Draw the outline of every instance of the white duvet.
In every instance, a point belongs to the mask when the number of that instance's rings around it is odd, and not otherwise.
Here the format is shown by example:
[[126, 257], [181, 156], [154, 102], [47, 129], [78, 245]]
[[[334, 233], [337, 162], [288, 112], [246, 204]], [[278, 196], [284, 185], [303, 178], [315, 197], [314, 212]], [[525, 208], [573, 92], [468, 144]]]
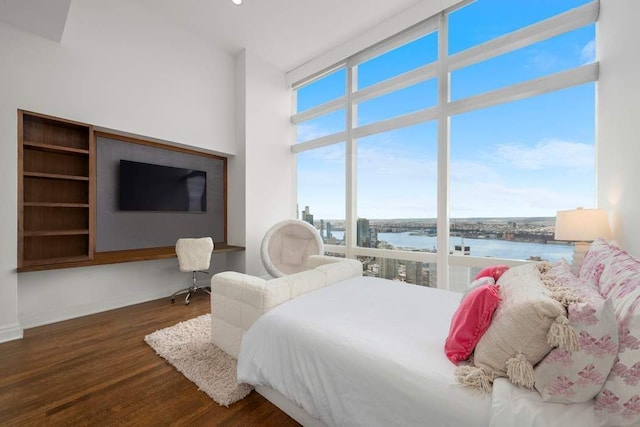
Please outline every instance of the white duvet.
[[454, 378], [455, 366], [445, 357], [443, 347], [452, 315], [459, 304], [460, 294], [431, 288], [402, 284], [375, 278], [357, 277], [300, 296], [263, 315], [244, 335], [238, 362], [238, 381], [273, 388], [294, 402], [312, 416], [331, 426], [489, 426], [492, 401], [490, 395], [480, 396], [456, 384]]

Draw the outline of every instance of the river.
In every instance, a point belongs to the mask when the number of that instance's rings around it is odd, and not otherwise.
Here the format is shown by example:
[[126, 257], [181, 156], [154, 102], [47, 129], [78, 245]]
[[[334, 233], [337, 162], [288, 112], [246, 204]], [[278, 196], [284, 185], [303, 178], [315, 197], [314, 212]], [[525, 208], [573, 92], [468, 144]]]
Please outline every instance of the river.
[[[564, 244], [549, 244], [509, 241], [504, 240], [482, 239], [464, 238], [464, 245], [470, 247], [470, 256], [503, 258], [510, 259], [527, 259], [532, 256], [538, 256], [548, 261], [553, 262], [563, 258], [570, 262], [573, 254], [573, 246]], [[409, 231], [400, 233], [378, 233], [378, 240], [385, 241], [399, 249], [435, 249], [437, 242], [436, 236], [416, 235], [411, 235]], [[450, 248], [462, 244], [462, 237], [452, 237], [450, 241]], [[344, 240], [344, 231], [332, 231], [332, 236], [339, 240]]]

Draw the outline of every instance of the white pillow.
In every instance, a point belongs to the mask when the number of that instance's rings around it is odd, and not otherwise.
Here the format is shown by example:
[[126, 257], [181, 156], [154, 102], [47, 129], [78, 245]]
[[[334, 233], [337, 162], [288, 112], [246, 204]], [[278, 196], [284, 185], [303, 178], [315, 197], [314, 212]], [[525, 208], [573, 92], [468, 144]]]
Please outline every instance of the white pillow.
[[493, 378], [507, 376], [513, 384], [527, 388], [534, 388], [534, 373], [533, 366], [545, 357], [554, 346], [570, 349], [577, 347], [575, 332], [568, 324], [565, 307], [551, 295], [542, 279], [542, 275], [548, 267], [548, 263], [542, 264], [527, 264], [508, 269], [500, 278], [497, 283], [500, 288], [501, 303], [495, 312], [490, 326], [475, 347], [473, 366], [459, 366], [456, 370], [456, 378], [462, 385], [485, 392], [490, 391]]

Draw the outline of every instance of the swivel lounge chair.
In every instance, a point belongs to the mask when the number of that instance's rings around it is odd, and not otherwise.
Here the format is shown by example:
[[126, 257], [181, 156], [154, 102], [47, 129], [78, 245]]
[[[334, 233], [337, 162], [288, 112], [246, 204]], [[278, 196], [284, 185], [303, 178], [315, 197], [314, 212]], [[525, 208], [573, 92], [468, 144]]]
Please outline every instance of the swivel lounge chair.
[[261, 257], [264, 267], [271, 276], [278, 277], [296, 273], [307, 269], [304, 264], [307, 258], [312, 255], [322, 255], [324, 251], [323, 241], [318, 231], [310, 223], [295, 219], [280, 222], [271, 227], [264, 236], [261, 247]]
[[188, 288], [182, 289], [171, 295], [171, 302], [174, 303], [177, 295], [186, 294], [185, 301], [186, 306], [190, 303], [190, 297], [200, 289], [210, 294], [210, 286], [198, 286], [196, 276], [197, 272], [208, 274], [209, 267], [214, 245], [212, 238], [207, 237], [203, 238], [186, 238], [178, 239], [175, 248], [178, 260], [180, 270], [184, 272], [192, 272], [192, 284]]

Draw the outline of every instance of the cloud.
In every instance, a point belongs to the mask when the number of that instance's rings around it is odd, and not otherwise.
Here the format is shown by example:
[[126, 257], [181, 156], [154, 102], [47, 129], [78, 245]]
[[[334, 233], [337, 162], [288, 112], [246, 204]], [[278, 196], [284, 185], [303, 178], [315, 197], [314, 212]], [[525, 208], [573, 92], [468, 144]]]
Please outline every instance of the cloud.
[[582, 64], [587, 64], [595, 62], [596, 56], [596, 45], [595, 40], [591, 40], [581, 49], [580, 56], [580, 60]]
[[540, 141], [536, 146], [529, 146], [522, 144], [499, 144], [495, 153], [496, 160], [508, 163], [525, 170], [539, 170], [553, 168], [561, 168], [580, 169], [593, 168], [595, 159], [594, 146], [589, 144], [558, 140], [552, 139]]
[[297, 130], [297, 134], [296, 141], [299, 143], [309, 141], [332, 134], [340, 132], [344, 130], [344, 126], [340, 127], [340, 124], [319, 122], [315, 123], [305, 122], [306, 123], [301, 123], [296, 126]]
[[[397, 146], [389, 145], [389, 147], [373, 146], [368, 146], [365, 144], [359, 144], [358, 149], [358, 171], [359, 175], [365, 174], [378, 179], [388, 179], [385, 177], [391, 177], [396, 181], [400, 182], [417, 178], [430, 178], [435, 179], [437, 176], [437, 160], [428, 156], [423, 150], [404, 151]], [[403, 182], [408, 185], [407, 181]]]
[[468, 182], [452, 184], [451, 192], [451, 217], [495, 217], [518, 216], [554, 216], [559, 207], [568, 206], [591, 206], [593, 199], [593, 194], [589, 187], [585, 188], [578, 188], [565, 185], [557, 188], [536, 187], [533, 181], [530, 186], [517, 187], [499, 182]]
[[556, 67], [557, 69], [558, 58], [556, 55], [549, 52], [543, 51], [536, 51], [529, 57], [529, 61], [526, 67], [532, 68], [537, 71], [543, 73], [548, 73], [552, 72]]
[[475, 161], [463, 160], [452, 160], [450, 167], [450, 176], [452, 181], [463, 181], [467, 180], [472, 181], [494, 181], [499, 179], [499, 174], [495, 169], [486, 164]]
[[327, 134], [326, 130], [322, 127], [307, 123], [297, 124], [297, 142], [303, 142], [312, 140]]
[[345, 161], [346, 149], [344, 143], [338, 143], [316, 149], [307, 150], [298, 154], [298, 162], [305, 161], [309, 161], [313, 164], [319, 164], [324, 162], [344, 165]]
[[[557, 209], [567, 206], [591, 206], [593, 201], [593, 180], [583, 179], [583, 173], [592, 173], [594, 164], [594, 146], [587, 144], [547, 138], [534, 145], [516, 144], [501, 144], [488, 158], [452, 159], [450, 167], [450, 199], [451, 215], [455, 217], [520, 216], [554, 216]], [[412, 149], [399, 142], [385, 141], [371, 144], [364, 143], [358, 144], [358, 215], [371, 218], [418, 218], [431, 217], [436, 214], [437, 192], [437, 162], [430, 150]], [[304, 161], [310, 166], [299, 171], [299, 204], [310, 206], [317, 219], [340, 218], [344, 217], [344, 171], [345, 151], [342, 143], [299, 154], [307, 156]]]

